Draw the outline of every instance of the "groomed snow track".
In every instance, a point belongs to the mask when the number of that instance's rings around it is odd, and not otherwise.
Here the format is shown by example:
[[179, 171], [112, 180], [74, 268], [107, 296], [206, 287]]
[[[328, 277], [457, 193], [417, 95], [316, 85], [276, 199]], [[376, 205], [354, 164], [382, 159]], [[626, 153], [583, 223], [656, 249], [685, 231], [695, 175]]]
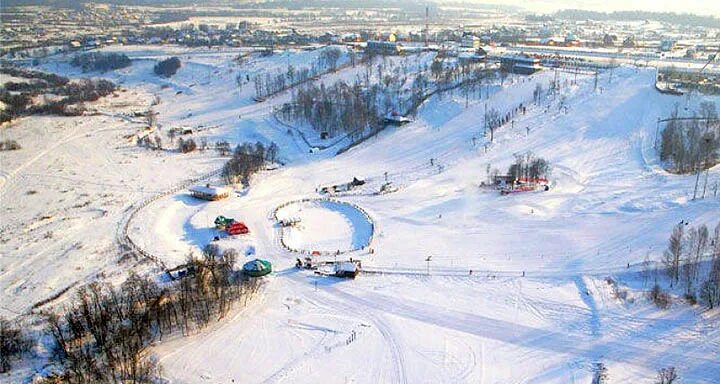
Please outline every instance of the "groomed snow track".
[[326, 251], [314, 251], [295, 249], [287, 245], [285, 238], [285, 231], [280, 227], [279, 234], [280, 244], [287, 250], [291, 252], [304, 254], [319, 253], [323, 256], [340, 255], [356, 252], [368, 247], [372, 244], [375, 232], [375, 223], [369, 214], [361, 207], [353, 203], [330, 198], [305, 198], [286, 202], [280, 205], [273, 210], [271, 216], [277, 223], [279, 220], [277, 214], [279, 210], [294, 204], [314, 202], [330, 202], [349, 206], [362, 214], [369, 224], [371, 229], [367, 244], [363, 247], [346, 250], [342, 250], [334, 252]]

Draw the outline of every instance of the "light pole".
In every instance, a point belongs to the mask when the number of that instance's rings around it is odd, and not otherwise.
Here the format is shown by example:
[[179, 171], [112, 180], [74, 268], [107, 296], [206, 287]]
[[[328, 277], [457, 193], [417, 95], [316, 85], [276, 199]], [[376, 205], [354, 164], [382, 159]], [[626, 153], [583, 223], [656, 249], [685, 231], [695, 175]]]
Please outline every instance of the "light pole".
[[430, 263], [432, 256], [428, 256], [425, 260], [427, 263], [427, 275], [429, 275], [430, 267]]

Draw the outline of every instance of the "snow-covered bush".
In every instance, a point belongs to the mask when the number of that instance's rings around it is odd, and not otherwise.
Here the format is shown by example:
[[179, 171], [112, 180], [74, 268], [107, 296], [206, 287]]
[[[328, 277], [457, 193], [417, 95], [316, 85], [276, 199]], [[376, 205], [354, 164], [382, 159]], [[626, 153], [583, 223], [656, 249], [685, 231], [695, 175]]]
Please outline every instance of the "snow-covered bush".
[[180, 59], [177, 57], [172, 57], [165, 60], [163, 60], [156, 64], [154, 68], [154, 72], [159, 75], [166, 77], [170, 77], [177, 73], [178, 69], [182, 66]]
[[671, 304], [671, 300], [670, 295], [666, 292], [664, 292], [658, 284], [655, 284], [651, 290], [648, 294], [648, 298], [660, 309], [665, 309], [669, 308]]

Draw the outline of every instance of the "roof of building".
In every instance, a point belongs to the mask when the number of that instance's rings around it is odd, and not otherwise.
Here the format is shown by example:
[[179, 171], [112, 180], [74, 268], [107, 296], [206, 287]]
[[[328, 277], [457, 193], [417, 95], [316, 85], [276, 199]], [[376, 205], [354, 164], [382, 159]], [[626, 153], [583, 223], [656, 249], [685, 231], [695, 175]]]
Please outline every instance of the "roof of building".
[[222, 195], [229, 194], [230, 190], [227, 188], [213, 186], [207, 185], [199, 185], [188, 188], [193, 193], [208, 195]]

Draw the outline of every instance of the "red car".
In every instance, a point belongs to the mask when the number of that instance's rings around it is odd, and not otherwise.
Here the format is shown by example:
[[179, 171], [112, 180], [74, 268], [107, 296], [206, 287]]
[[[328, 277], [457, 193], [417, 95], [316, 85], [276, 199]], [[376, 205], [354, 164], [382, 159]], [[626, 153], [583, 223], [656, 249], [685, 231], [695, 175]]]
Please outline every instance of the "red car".
[[226, 232], [230, 235], [246, 234], [250, 232], [248, 228], [244, 223], [240, 222], [232, 222], [232, 223], [226, 226]]

